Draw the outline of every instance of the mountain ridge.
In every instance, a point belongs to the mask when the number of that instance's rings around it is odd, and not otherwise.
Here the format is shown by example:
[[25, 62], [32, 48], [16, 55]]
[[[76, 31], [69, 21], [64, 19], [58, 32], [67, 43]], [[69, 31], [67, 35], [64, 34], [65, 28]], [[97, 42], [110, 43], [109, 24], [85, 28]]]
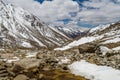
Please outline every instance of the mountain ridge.
[[0, 26], [1, 30], [0, 31], [0, 35], [6, 37], [3, 41], [7, 44], [5, 45], [11, 44], [8, 46], [27, 47], [31, 47], [29, 48], [34, 47], [38, 48], [41, 47], [50, 48], [54, 47], [61, 46], [66, 43], [72, 40], [60, 32], [58, 31], [56, 31], [51, 28], [43, 22], [36, 16], [33, 15], [27, 11], [26, 11], [20, 7], [15, 6], [12, 4], [7, 4], [5, 3], [1, 0], [0, 3]]
[[89, 28], [80, 27], [73, 23], [74, 24], [70, 23], [72, 24], [63, 25], [59, 26], [55, 26], [55, 28], [67, 36], [73, 39], [75, 39], [84, 35], [89, 29]]
[[79, 46], [81, 46], [88, 43], [92, 43], [98, 45], [105, 46], [111, 49], [114, 48], [119, 47], [120, 46], [119, 41], [120, 43], [120, 22], [116, 22], [118, 23], [114, 23], [105, 25], [101, 25], [91, 29], [87, 32], [87, 34], [79, 39], [72, 42], [67, 45], [60, 48], [55, 48], [55, 50], [66, 50]]

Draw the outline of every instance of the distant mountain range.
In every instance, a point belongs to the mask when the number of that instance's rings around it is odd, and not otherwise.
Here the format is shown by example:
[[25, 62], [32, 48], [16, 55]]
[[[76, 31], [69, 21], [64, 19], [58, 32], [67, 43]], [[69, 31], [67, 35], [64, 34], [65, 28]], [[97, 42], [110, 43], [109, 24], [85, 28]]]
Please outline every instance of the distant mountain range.
[[65, 26], [55, 26], [55, 28], [67, 36], [73, 39], [74, 39], [83, 35], [89, 30], [89, 28], [85, 28], [79, 27], [75, 25], [69, 25]]

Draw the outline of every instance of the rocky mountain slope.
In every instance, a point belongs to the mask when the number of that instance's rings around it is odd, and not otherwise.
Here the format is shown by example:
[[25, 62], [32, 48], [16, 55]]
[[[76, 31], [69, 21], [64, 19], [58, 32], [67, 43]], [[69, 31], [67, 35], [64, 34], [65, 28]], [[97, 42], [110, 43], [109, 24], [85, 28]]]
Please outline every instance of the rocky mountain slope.
[[118, 23], [103, 25], [101, 25], [97, 27], [93, 28], [90, 30], [89, 31], [86, 36], [83, 37], [78, 40], [74, 41], [71, 43], [67, 45], [62, 47], [63, 48], [58, 48], [54, 50], [65, 50], [78, 46], [89, 43], [93, 43], [97, 45], [105, 46], [111, 49], [116, 50], [120, 50], [119, 46], [120, 48], [120, 22], [116, 22]]
[[78, 62], [80, 58], [80, 60], [85, 60], [91, 63], [93, 63], [99, 65], [107, 66], [119, 69], [120, 71], [120, 22], [117, 22], [117, 23], [105, 25], [101, 25], [90, 30], [87, 35], [83, 37], [78, 40], [72, 42], [67, 45], [60, 48], [56, 48], [53, 50], [66, 52], [70, 53], [71, 51], [71, 54], [75, 53], [74, 58], [75, 56]]
[[50, 48], [60, 46], [70, 41], [70, 39], [60, 32], [52, 28], [51, 28], [43, 22], [36, 16], [35, 16], [30, 13], [19, 7], [17, 7], [11, 4], [7, 4], [5, 3], [1, 0], [0, 1], [0, 40], [1, 38], [0, 42], [4, 44], [4, 46], [17, 47], [25, 47], [29, 48], [34, 47], [40, 48], [41, 47], [46, 47]]
[[89, 34], [87, 35], [92, 36], [102, 36], [102, 38], [98, 39], [100, 40], [94, 41], [98, 44], [103, 45], [109, 47], [107, 48], [112, 48], [119, 47], [120, 46], [119, 42], [120, 44], [120, 22], [117, 22], [117, 23], [105, 25], [106, 26], [98, 27], [101, 29], [96, 29], [95, 31], [95, 28], [90, 30]]

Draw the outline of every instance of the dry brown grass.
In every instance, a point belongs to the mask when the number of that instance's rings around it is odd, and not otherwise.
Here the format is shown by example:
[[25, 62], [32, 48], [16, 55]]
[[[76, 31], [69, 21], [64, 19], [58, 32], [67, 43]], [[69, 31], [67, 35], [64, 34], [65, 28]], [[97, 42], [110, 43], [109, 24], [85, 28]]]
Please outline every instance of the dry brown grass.
[[44, 76], [42, 80], [88, 80], [83, 77], [81, 76], [76, 76], [73, 74], [69, 73], [69, 72], [56, 69], [55, 70], [45, 71], [41, 71], [42, 74], [44, 74]]

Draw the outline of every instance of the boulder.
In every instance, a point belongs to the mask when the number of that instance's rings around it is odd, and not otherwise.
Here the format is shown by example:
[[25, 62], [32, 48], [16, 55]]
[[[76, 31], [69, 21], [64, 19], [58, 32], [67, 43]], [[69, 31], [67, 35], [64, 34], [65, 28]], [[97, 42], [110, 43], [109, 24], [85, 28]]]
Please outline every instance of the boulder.
[[21, 74], [17, 76], [13, 79], [16, 80], [29, 80], [29, 78], [25, 75]]
[[44, 74], [39, 74], [39, 77], [37, 78], [41, 79], [44, 78]]
[[95, 53], [96, 47], [96, 45], [91, 43], [87, 43], [82, 45], [81, 45], [77, 48], [79, 49], [79, 53]]
[[[15, 69], [18, 69], [23, 70], [23, 69], [26, 70], [34, 70], [39, 67], [40, 63], [40, 60], [33, 58], [25, 58], [17, 62], [14, 62], [15, 65], [14, 66]], [[17, 67], [18, 68], [16, 68], [16, 67]]]

